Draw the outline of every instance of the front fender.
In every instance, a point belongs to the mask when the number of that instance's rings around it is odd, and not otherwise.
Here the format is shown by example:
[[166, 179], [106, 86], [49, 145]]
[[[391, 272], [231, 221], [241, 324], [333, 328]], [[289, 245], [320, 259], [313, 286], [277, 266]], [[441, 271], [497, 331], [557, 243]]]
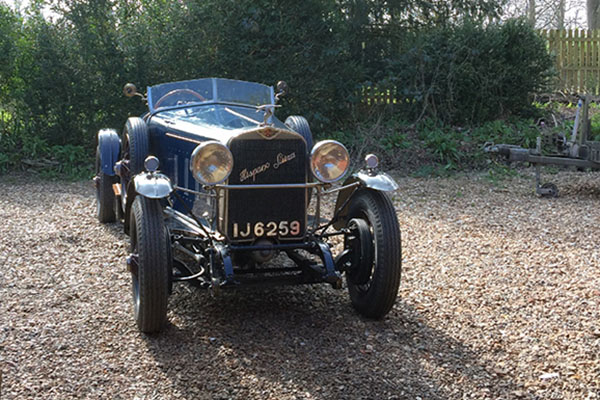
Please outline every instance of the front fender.
[[376, 190], [381, 191], [394, 191], [399, 188], [398, 184], [388, 174], [381, 172], [374, 174], [370, 174], [366, 172], [361, 170], [354, 174], [345, 181], [351, 183], [355, 181], [360, 181], [363, 186]]
[[121, 143], [120, 144], [120, 139], [116, 131], [111, 129], [103, 129], [98, 132], [98, 144], [100, 156], [100, 168], [102, 173], [108, 176], [115, 176], [114, 166], [119, 159]]
[[351, 175], [342, 185], [346, 186], [358, 183], [358, 184], [344, 189], [339, 192], [336, 202], [334, 213], [337, 217], [332, 226], [336, 229], [342, 229], [346, 224], [346, 218], [348, 214], [348, 209], [352, 195], [361, 189], [367, 188], [372, 190], [389, 192], [397, 190], [400, 186], [388, 174], [381, 172], [374, 174], [366, 172], [361, 170]]
[[159, 173], [152, 173], [144, 172], [137, 175], [133, 178], [135, 190], [138, 194], [148, 198], [157, 199], [166, 198], [173, 190], [173, 188], [170, 180], [166, 175]]

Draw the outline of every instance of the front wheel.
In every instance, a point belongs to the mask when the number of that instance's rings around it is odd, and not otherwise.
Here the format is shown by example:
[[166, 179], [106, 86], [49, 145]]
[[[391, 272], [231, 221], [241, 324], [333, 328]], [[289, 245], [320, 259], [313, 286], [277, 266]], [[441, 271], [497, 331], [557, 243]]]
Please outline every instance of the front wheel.
[[379, 319], [384, 317], [391, 309], [397, 296], [401, 275], [401, 235], [396, 213], [391, 200], [385, 193], [368, 189], [363, 189], [356, 194], [350, 204], [345, 242], [345, 249], [350, 251], [352, 255], [350, 265], [346, 272], [346, 276], [350, 298], [353, 306], [361, 314], [368, 318]]
[[143, 332], [149, 333], [159, 331], [165, 323], [167, 310], [167, 303], [170, 286], [170, 275], [168, 255], [170, 249], [162, 212], [162, 207], [159, 200], [146, 198], [138, 195], [133, 202], [130, 218], [130, 254], [128, 261], [132, 276], [132, 287], [134, 306], [134, 314], [139, 329]]

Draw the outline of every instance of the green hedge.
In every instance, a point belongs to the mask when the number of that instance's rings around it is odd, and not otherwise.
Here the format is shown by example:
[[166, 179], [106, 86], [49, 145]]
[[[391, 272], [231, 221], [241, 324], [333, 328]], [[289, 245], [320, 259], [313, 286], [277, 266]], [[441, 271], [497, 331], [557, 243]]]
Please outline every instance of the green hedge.
[[441, 27], [406, 35], [405, 40], [400, 44], [397, 56], [389, 60], [387, 66], [387, 76], [378, 86], [394, 85], [398, 90], [398, 97], [406, 100], [399, 102], [398, 106], [409, 118], [430, 117], [451, 124], [476, 124], [512, 115], [527, 115], [531, 110], [531, 94], [546, 90], [552, 74], [552, 59], [545, 49], [545, 41], [523, 20], [511, 20], [501, 24], [492, 24], [484, 27], [470, 23], [449, 27]]
[[366, 85], [396, 86], [404, 99], [394, 111], [409, 121], [431, 118], [446, 124], [478, 123], [506, 115], [521, 114], [527, 111], [530, 94], [540, 89], [547, 78], [551, 62], [542, 41], [528, 25], [520, 21], [485, 25], [480, 22], [494, 16], [496, 2], [461, 1], [457, 3], [418, 1], [392, 3], [376, 0], [279, 0], [183, 0], [175, 2], [164, 0], [65, 0], [59, 3], [66, 6], [52, 22], [45, 20], [39, 12], [39, 5], [52, 2], [36, 1], [26, 18], [0, 5], [0, 135], [0, 169], [16, 165], [19, 158], [37, 156], [23, 146], [25, 142], [39, 143], [38, 148], [53, 149], [57, 146], [81, 146], [92, 155], [97, 130], [106, 127], [120, 129], [127, 116], [143, 113], [144, 107], [141, 102], [123, 97], [121, 89], [126, 82], [133, 82], [141, 88], [161, 82], [199, 77], [218, 76], [275, 84], [278, 80], [287, 80], [293, 92], [282, 101], [281, 115], [304, 114], [317, 136], [327, 136], [334, 131], [347, 128], [352, 116], [366, 114], [360, 103], [360, 88]]

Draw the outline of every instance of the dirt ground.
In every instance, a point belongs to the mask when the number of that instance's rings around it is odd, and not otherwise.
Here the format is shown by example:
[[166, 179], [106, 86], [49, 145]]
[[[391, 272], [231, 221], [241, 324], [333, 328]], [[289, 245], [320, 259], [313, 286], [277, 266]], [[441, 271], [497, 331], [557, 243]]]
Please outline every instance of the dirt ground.
[[128, 241], [119, 224], [100, 225], [95, 218], [94, 192], [90, 182], [45, 182], [30, 175], [0, 176], [0, 399], [437, 399], [600, 399], [600, 176], [590, 173], [562, 172], [548, 177], [562, 190], [559, 199], [538, 199], [533, 193], [533, 171], [525, 170], [518, 176], [493, 185], [482, 173], [443, 178], [397, 178], [401, 188], [394, 196], [403, 238], [403, 275], [397, 304], [383, 321], [364, 320], [353, 311], [346, 290], [336, 290], [324, 285], [231, 291], [213, 299], [207, 292], [180, 285], [169, 299], [169, 326], [159, 335], [149, 336], [139, 333], [132, 316], [129, 273], [125, 269]]

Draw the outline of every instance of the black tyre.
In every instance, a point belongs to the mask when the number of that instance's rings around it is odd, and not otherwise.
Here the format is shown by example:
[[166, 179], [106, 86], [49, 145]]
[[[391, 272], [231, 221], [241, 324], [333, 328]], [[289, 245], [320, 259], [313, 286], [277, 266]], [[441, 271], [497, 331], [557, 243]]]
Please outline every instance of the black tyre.
[[167, 303], [170, 287], [170, 275], [168, 255], [169, 251], [166, 230], [163, 217], [162, 208], [158, 200], [137, 196], [133, 202], [130, 223], [130, 253], [129, 263], [132, 275], [132, 286], [135, 318], [139, 329], [143, 332], [149, 333], [159, 331], [166, 321]]
[[299, 116], [288, 116], [285, 121], [285, 125], [294, 131], [298, 133], [303, 136], [307, 143], [307, 153], [311, 153], [310, 152], [313, 146], [313, 139], [311, 131], [308, 122], [305, 117]]
[[143, 171], [144, 167], [144, 162], [149, 153], [149, 141], [147, 125], [143, 119], [136, 117], [130, 117], [126, 123], [124, 132], [123, 149], [123, 158], [129, 161], [130, 172], [132, 176]]
[[[288, 116], [285, 121], [285, 125], [289, 128], [298, 133], [306, 140], [307, 146], [307, 158], [310, 153], [312, 149], [313, 145], [313, 139], [311, 131], [308, 122], [305, 117], [299, 116]], [[307, 190], [307, 203], [310, 203], [311, 198], [313, 190], [312, 188]], [[308, 171], [309, 177], [313, 175]]]
[[104, 174], [101, 169], [101, 161], [99, 148], [96, 149], [96, 160], [95, 164], [96, 176], [95, 180], [96, 190], [96, 212], [99, 222], [104, 223], [116, 222], [116, 216], [114, 208], [115, 199], [115, 195], [112, 187], [113, 181], [112, 177]]
[[353, 246], [353, 253], [360, 253], [361, 257], [353, 257], [351, 270], [346, 275], [349, 293], [352, 304], [359, 313], [368, 318], [379, 319], [385, 316], [391, 309], [397, 296], [401, 277], [401, 234], [395, 210], [389, 197], [384, 193], [368, 189], [363, 189], [356, 194], [349, 206], [348, 228], [353, 232], [362, 231], [361, 240], [347, 237], [345, 247]]

